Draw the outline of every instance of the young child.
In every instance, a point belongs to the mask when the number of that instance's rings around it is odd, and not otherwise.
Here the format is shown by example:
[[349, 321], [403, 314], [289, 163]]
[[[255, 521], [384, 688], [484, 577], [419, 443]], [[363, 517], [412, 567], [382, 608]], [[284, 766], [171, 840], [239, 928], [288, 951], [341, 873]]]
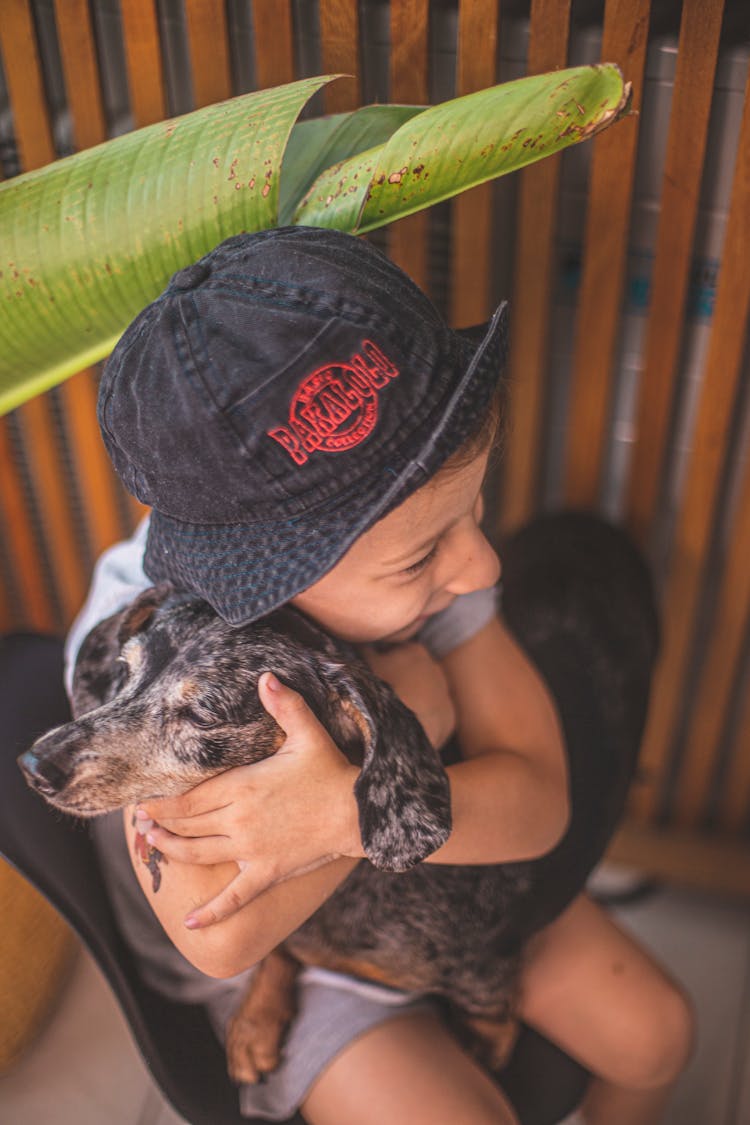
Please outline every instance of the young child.
[[[289, 601], [336, 635], [360, 646], [373, 667], [416, 713], [437, 749], [455, 732], [462, 756], [449, 770], [453, 834], [426, 862], [461, 864], [501, 863], [542, 857], [573, 833], [565, 735], [556, 699], [494, 609], [500, 562], [481, 530], [481, 489], [501, 402], [506, 318], [503, 306], [479, 334], [451, 332], [425, 296], [395, 266], [362, 240], [331, 231], [288, 228], [230, 239], [174, 277], [166, 291], [133, 322], [116, 348], [102, 379], [99, 414], [104, 439], [120, 477], [153, 512], [131, 542], [112, 549], [98, 565], [92, 593], [68, 641], [68, 674], [85, 632], [152, 582], [168, 580], [208, 600], [226, 621], [242, 625]], [[261, 677], [261, 700], [287, 737], [273, 759], [223, 773], [177, 799], [152, 800], [96, 825], [98, 843], [124, 930], [156, 987], [208, 1004], [219, 1029], [252, 967], [310, 915], [363, 857], [352, 787], [357, 774], [299, 696], [270, 672]], [[453, 1039], [430, 1000], [313, 969], [302, 974], [299, 1010], [279, 1068], [262, 1085], [242, 1087], [243, 1111], [282, 1121], [298, 1108], [313, 1125], [509, 1124], [516, 1120], [502, 1091]], [[584, 1112], [590, 1125], [656, 1124], [689, 1052], [692, 1016], [680, 988], [580, 890], [594, 855], [526, 943], [519, 1016], [593, 1072]], [[167, 859], [157, 893], [134, 845], [139, 828]]]

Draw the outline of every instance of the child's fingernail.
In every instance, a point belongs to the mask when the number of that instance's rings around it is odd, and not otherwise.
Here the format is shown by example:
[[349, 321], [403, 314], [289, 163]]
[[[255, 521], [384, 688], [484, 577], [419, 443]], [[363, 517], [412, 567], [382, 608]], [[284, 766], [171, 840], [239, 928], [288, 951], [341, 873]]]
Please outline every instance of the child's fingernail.
[[153, 832], [146, 832], [146, 838], [147, 842], [153, 846], [155, 843], [155, 838]]
[[266, 677], [266, 685], [269, 691], [279, 691], [281, 687], [280, 682], [273, 673], [269, 672]]
[[136, 810], [136, 817], [140, 819], [149, 819], [149, 816], [145, 809], [139, 806]]
[[185, 919], [184, 923], [187, 929], [197, 929], [199, 926], [199, 921], [197, 917], [192, 915], [188, 915]]

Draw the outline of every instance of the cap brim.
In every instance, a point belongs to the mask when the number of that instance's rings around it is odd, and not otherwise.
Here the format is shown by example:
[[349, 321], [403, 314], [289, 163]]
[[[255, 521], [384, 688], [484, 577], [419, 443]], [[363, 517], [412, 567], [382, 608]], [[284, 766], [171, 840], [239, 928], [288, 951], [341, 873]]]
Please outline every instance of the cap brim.
[[240, 627], [271, 612], [319, 580], [342, 558], [354, 540], [426, 482], [471, 435], [490, 400], [503, 369], [507, 349], [508, 307], [504, 301], [485, 325], [456, 332], [469, 361], [431, 433], [416, 454], [406, 450], [400, 458], [392, 458], [381, 473], [338, 494], [334, 504], [327, 504], [295, 519], [259, 521], [216, 526], [183, 522], [152, 511], [144, 563], [146, 573], [154, 581], [167, 580], [206, 599], [226, 622]]

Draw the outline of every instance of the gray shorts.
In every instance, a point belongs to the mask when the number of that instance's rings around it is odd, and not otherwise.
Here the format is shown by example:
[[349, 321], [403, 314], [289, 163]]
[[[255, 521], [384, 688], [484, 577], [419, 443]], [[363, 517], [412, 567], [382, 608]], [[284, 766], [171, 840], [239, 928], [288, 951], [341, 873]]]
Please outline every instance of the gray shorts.
[[[293, 1116], [305, 1099], [315, 1081], [340, 1052], [364, 1033], [382, 1023], [419, 1012], [437, 1012], [437, 1005], [427, 997], [402, 993], [319, 969], [303, 970], [298, 982], [298, 1010], [283, 1047], [281, 1063], [260, 1085], [242, 1085], [239, 1090], [241, 1112], [248, 1116], [257, 1116], [273, 1121], [283, 1121]], [[236, 998], [225, 994], [221, 1001], [214, 1001], [209, 1007], [217, 1033], [223, 1040], [223, 1030], [236, 1005]]]

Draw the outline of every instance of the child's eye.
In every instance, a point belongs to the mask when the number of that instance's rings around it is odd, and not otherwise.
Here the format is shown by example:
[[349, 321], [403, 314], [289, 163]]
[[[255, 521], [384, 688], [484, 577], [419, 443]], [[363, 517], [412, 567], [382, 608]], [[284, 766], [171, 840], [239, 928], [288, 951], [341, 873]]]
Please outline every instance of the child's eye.
[[422, 570], [433, 560], [437, 553], [438, 547], [437, 542], [426, 555], [416, 562], [405, 568], [402, 573], [409, 575], [418, 573]]

